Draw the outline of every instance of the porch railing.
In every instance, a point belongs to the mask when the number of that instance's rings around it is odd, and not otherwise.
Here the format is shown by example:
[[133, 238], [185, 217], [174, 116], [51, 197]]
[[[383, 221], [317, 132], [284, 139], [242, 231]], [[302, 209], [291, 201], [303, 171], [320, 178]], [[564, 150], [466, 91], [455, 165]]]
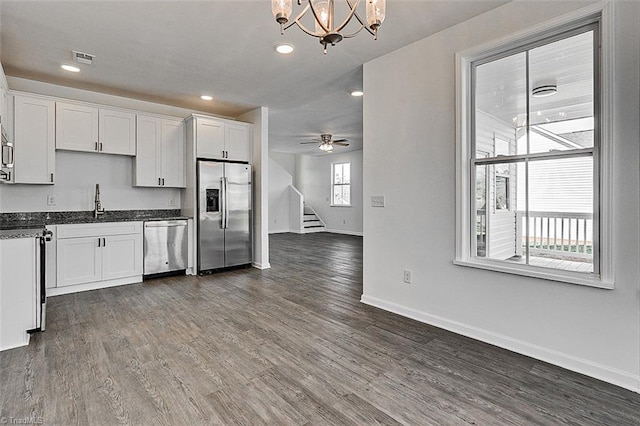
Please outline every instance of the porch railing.
[[[581, 258], [591, 258], [593, 254], [593, 213], [556, 212], [542, 211], [533, 211], [528, 214], [529, 219], [528, 234], [529, 253], [533, 255], [539, 254], [560, 255]], [[525, 212], [516, 212], [516, 242], [521, 241], [521, 244], [516, 244], [516, 253], [521, 255], [527, 244], [527, 225]]]

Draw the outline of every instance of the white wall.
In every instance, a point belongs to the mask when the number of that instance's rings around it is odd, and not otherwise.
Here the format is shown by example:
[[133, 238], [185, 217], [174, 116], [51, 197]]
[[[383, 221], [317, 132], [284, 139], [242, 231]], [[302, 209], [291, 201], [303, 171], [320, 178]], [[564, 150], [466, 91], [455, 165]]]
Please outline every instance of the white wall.
[[[317, 156], [301, 155], [297, 156], [295, 179], [295, 185], [305, 197], [305, 204], [310, 206], [315, 210], [325, 223], [328, 231], [358, 235], [362, 235], [363, 225], [363, 194], [362, 190], [363, 186], [362, 170], [363, 158], [363, 151], [352, 151], [344, 153]], [[351, 162], [351, 207], [331, 207], [331, 182], [332, 164], [332, 163]]]
[[[181, 190], [173, 188], [132, 188], [133, 158], [124, 156], [60, 151], [56, 151], [56, 181], [54, 185], [0, 185], [0, 212], [49, 211], [85, 211], [94, 209], [95, 183], [100, 184], [102, 206], [107, 210], [164, 209], [179, 209], [181, 204]], [[47, 206], [47, 195], [55, 196], [56, 206]]]
[[253, 264], [256, 268], [263, 269], [270, 268], [269, 255], [269, 238], [268, 234], [269, 220], [269, 204], [268, 193], [269, 186], [268, 133], [268, 108], [260, 107], [239, 117], [238, 120], [254, 124], [252, 149], [253, 185], [253, 204], [252, 208], [253, 216]]
[[293, 184], [293, 173], [295, 173], [296, 156], [292, 154], [287, 154], [271, 152], [269, 154], [269, 233], [290, 232], [292, 228], [290, 214], [290, 191], [289, 186]]
[[[364, 302], [564, 366], [640, 392], [640, 354], [639, 185], [639, 104], [640, 2], [615, 2], [615, 51], [614, 190], [614, 250], [615, 290], [605, 290], [469, 268], [453, 265], [455, 230], [455, 53], [519, 31], [583, 5], [572, 2], [520, 2], [510, 3], [365, 64], [364, 69], [364, 139], [364, 197], [386, 195], [386, 208], [364, 208]], [[412, 271], [413, 284], [402, 284], [404, 268]]]

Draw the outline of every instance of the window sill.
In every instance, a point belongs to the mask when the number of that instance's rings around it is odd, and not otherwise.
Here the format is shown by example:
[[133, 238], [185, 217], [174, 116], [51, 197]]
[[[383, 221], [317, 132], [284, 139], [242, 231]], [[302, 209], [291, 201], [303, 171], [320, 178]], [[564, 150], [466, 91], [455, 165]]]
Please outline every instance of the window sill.
[[555, 270], [527, 265], [509, 265], [499, 261], [485, 260], [466, 260], [454, 259], [452, 264], [460, 266], [482, 269], [496, 272], [513, 274], [523, 276], [586, 286], [604, 289], [614, 289], [614, 281], [602, 280], [599, 275], [569, 271]]
[[350, 205], [342, 204], [330, 204], [330, 207], [352, 207], [352, 205], [348, 204]]

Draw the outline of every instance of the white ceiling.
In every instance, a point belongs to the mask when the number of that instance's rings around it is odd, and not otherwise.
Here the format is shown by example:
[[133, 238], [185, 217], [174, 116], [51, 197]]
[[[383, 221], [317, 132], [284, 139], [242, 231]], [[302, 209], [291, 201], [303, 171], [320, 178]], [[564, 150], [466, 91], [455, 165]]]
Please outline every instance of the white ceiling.
[[[194, 1], [20, 1], [0, 0], [0, 59], [7, 75], [169, 104], [225, 116], [235, 117], [258, 106], [269, 107], [269, 144], [271, 150], [294, 153], [323, 154], [313, 145], [299, 145], [323, 133], [331, 133], [336, 138], [349, 138], [351, 145], [347, 148], [337, 148], [334, 152], [362, 149], [362, 99], [349, 96], [350, 90], [362, 88], [362, 65], [366, 62], [503, 4], [505, 0], [436, 0], [388, 1], [386, 20], [380, 30], [377, 42], [364, 32], [333, 47], [324, 56], [318, 40], [293, 27], [282, 36], [273, 18], [269, 0]], [[83, 66], [80, 74], [70, 74], [60, 69], [61, 63], [70, 61], [72, 49], [97, 55], [93, 66]], [[291, 56], [275, 54], [274, 45], [287, 41], [297, 48]], [[198, 98], [203, 93], [213, 94], [214, 102], [205, 102]]]

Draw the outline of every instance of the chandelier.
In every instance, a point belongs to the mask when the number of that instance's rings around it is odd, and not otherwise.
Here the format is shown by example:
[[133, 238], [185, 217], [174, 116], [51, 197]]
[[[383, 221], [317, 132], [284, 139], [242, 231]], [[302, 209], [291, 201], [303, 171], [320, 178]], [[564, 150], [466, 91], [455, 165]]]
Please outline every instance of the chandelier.
[[[360, 0], [345, 0], [349, 10], [342, 22], [336, 25], [334, 9], [334, 0], [310, 0], [293, 20], [289, 23], [292, 12], [292, 0], [272, 0], [272, 12], [281, 29], [281, 34], [295, 24], [305, 33], [318, 38], [326, 55], [328, 44], [334, 46], [344, 38], [351, 38], [358, 34], [363, 28], [377, 39], [377, 32], [385, 18], [386, 0], [366, 0], [366, 21], [356, 12]], [[315, 32], [309, 29], [300, 21], [310, 10], [315, 23]], [[355, 32], [348, 34], [341, 34], [342, 31], [354, 17], [359, 22], [359, 27]], [[303, 0], [297, 0], [298, 6], [302, 5]]]

